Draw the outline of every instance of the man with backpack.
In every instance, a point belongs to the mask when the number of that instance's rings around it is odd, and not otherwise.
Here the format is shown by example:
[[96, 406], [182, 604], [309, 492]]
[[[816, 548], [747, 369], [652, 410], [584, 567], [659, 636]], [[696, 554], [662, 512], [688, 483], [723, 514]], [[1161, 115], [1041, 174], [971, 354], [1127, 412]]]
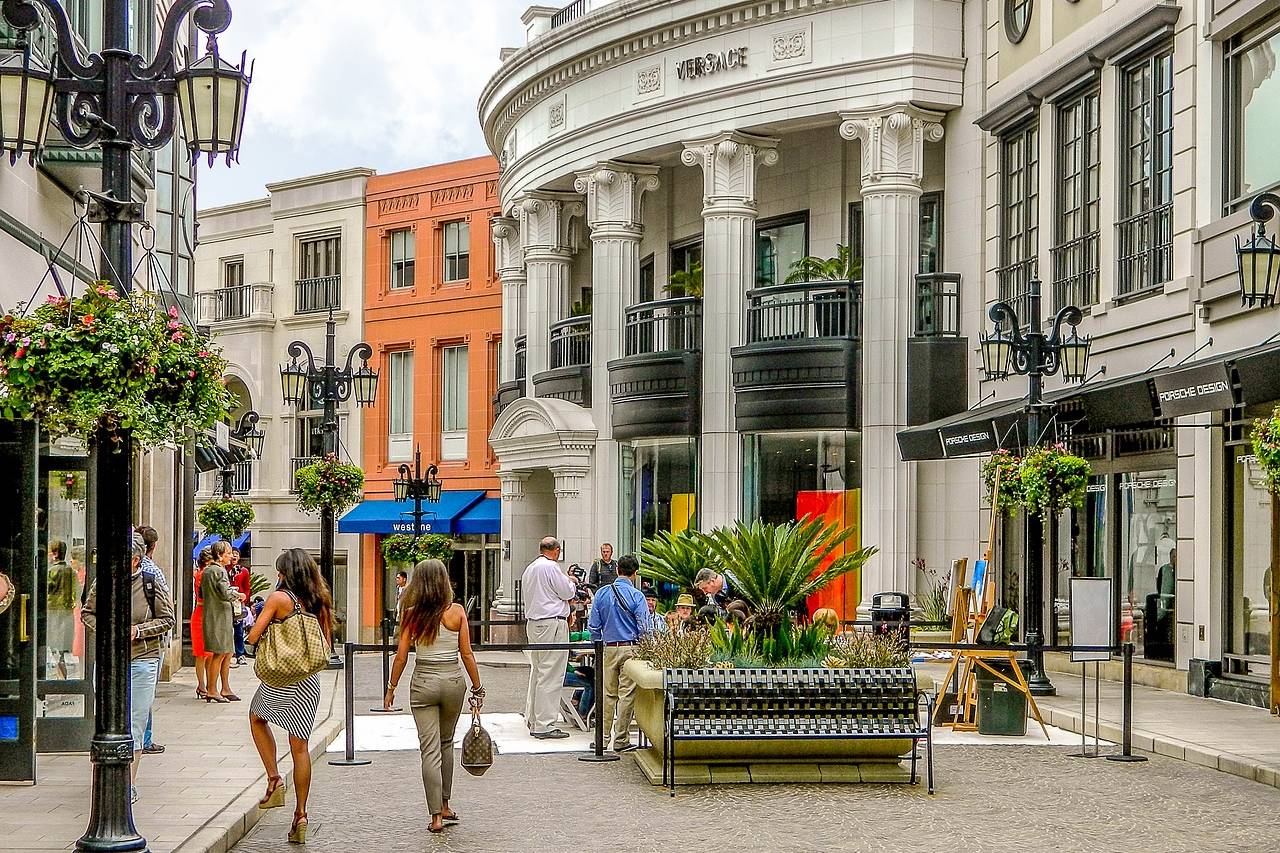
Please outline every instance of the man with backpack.
[[629, 739], [629, 731], [633, 716], [633, 703], [636, 684], [622, 673], [623, 665], [635, 654], [634, 645], [641, 635], [654, 629], [644, 595], [635, 585], [639, 561], [632, 555], [625, 555], [618, 562], [618, 578], [611, 583], [600, 587], [596, 592], [588, 624], [592, 641], [604, 640], [604, 678], [605, 700], [603, 707], [603, 731], [607, 738], [612, 731], [612, 747], [615, 752], [623, 752], [637, 748]]
[[[134, 748], [131, 777], [135, 782], [148, 720], [154, 700], [164, 638], [174, 627], [175, 621], [172, 599], [167, 589], [159, 586], [153, 573], [144, 572], [141, 567], [146, 551], [142, 536], [133, 534], [131, 570], [131, 613], [129, 627], [131, 646], [130, 681], [130, 721]], [[96, 585], [90, 593], [82, 612], [83, 623], [89, 631], [96, 627]], [[132, 792], [132, 801], [137, 802], [136, 786]]]

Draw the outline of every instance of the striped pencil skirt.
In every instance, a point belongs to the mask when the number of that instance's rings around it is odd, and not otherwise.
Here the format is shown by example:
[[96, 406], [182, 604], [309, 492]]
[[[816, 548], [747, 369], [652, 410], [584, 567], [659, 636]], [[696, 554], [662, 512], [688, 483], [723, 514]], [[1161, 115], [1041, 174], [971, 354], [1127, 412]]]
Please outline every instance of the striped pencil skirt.
[[309, 739], [317, 712], [320, 695], [318, 675], [314, 674], [299, 682], [284, 688], [277, 688], [264, 684], [260, 684], [251, 702], [250, 711], [252, 715], [285, 729], [290, 736], [304, 740]]

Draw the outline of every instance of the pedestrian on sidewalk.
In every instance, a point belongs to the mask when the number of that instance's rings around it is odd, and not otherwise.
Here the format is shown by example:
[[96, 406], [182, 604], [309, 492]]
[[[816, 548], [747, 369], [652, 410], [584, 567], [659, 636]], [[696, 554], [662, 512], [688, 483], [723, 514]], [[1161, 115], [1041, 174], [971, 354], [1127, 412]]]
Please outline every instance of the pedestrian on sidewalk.
[[[130, 771], [132, 784], [131, 801], [137, 802], [136, 780], [147, 725], [155, 695], [162, 648], [161, 638], [171, 630], [174, 624], [174, 610], [171, 596], [140, 569], [145, 550], [141, 537], [134, 535], [131, 555], [130, 664], [129, 710], [133, 751]], [[85, 627], [91, 631], [96, 628], [96, 584], [90, 592], [82, 613]]]
[[633, 718], [633, 704], [636, 684], [622, 672], [624, 664], [635, 654], [634, 645], [641, 635], [652, 630], [652, 623], [645, 597], [635, 585], [638, 561], [633, 555], [627, 554], [618, 561], [618, 579], [598, 591], [588, 624], [592, 641], [604, 641], [604, 680], [603, 731], [606, 737], [612, 732], [612, 747], [615, 752], [623, 752], [637, 748], [629, 739], [629, 731]]
[[[521, 588], [529, 643], [567, 643], [570, 603], [577, 595], [576, 581], [557, 563], [561, 554], [561, 545], [555, 537], [546, 537], [540, 541], [540, 555], [523, 571]], [[569, 734], [555, 727], [559, 714], [559, 696], [562, 690], [569, 652], [565, 650], [529, 650], [530, 673], [525, 710], [526, 724], [534, 738], [568, 738]]]
[[189, 622], [195, 673], [197, 678], [196, 697], [208, 701], [214, 685], [214, 676], [209, 670], [210, 656], [205, 647], [203, 635], [204, 610], [201, 590], [205, 569], [213, 563], [212, 548], [206, 547], [199, 552], [193, 578], [193, 597], [194, 605]]
[[[226, 568], [233, 558], [233, 550], [229, 542], [221, 540], [210, 545], [214, 562], [204, 572], [201, 588], [201, 597], [203, 601], [203, 638], [205, 650], [211, 655], [207, 667], [207, 689], [206, 702], [227, 703], [241, 700], [232, 690], [229, 681], [230, 663], [234, 646], [233, 601], [243, 601], [242, 594], [231, 586]], [[214, 681], [221, 675], [221, 691], [217, 692]]]
[[[164, 573], [154, 561], [154, 556], [159, 540], [159, 535], [155, 528], [144, 525], [136, 528], [136, 533], [142, 537], [145, 553], [141, 563], [141, 570], [144, 574], [149, 575], [152, 582], [172, 598], [172, 593]], [[145, 754], [162, 754], [165, 750], [165, 745], [154, 743], [153, 734], [153, 714], [149, 714], [142, 749]], [[161, 637], [162, 644], [161, 657], [163, 657], [170, 644], [170, 634], [166, 633]]]
[[618, 577], [618, 562], [612, 559], [614, 551], [612, 543], [603, 543], [600, 547], [600, 558], [594, 561], [588, 575], [587, 582], [594, 588], [605, 586], [613, 582]]
[[[231, 566], [230, 577], [231, 584], [243, 597], [240, 601], [247, 603], [251, 595], [251, 570], [248, 564], [243, 561], [238, 550], [233, 550], [234, 561]], [[240, 666], [244, 665], [246, 652], [245, 643], [245, 616], [248, 607], [242, 606], [240, 610], [241, 616], [233, 621], [235, 665]]]
[[472, 697], [482, 702], [484, 692], [471, 646], [466, 613], [462, 605], [455, 603], [447, 569], [440, 560], [428, 559], [417, 564], [403, 595], [402, 619], [398, 645], [384, 699], [384, 709], [390, 711], [393, 707], [396, 689], [405, 668], [410, 647], [416, 651], [415, 665], [410, 684], [410, 705], [419, 739], [422, 777], [428, 806], [432, 816], [429, 831], [439, 833], [446, 823], [456, 822], [461, 818], [450, 806], [454, 757], [454, 737], [466, 689], [459, 659], [470, 677]]
[[[284, 806], [285, 782], [278, 769], [275, 739], [269, 724], [274, 724], [286, 730], [293, 764], [293, 779], [296, 807], [288, 838], [292, 843], [305, 843], [308, 822], [307, 807], [312, 771], [309, 742], [320, 698], [318, 673], [283, 688], [260, 684], [251, 702], [249, 716], [251, 733], [268, 778], [267, 792], [259, 803], [260, 810]], [[315, 561], [302, 549], [295, 548], [282, 553], [276, 561], [279, 583], [277, 590], [271, 593], [249, 633], [248, 642], [256, 645], [271, 623], [283, 621], [298, 612], [310, 614], [318, 620], [328, 646], [332, 646], [333, 607], [331, 593]]]

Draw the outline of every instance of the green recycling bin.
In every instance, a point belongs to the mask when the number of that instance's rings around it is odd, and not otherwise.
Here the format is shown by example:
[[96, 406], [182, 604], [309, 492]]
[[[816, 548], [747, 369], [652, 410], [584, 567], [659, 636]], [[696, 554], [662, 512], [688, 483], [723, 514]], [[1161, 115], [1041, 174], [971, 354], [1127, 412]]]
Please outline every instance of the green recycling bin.
[[[1014, 686], [1000, 679], [981, 665], [976, 670], [977, 692], [977, 729], [980, 734], [1002, 736], [1025, 736], [1027, 729], [1027, 700], [1025, 695]], [[1014, 670], [1006, 664], [986, 662], [996, 670], [1012, 678]]]

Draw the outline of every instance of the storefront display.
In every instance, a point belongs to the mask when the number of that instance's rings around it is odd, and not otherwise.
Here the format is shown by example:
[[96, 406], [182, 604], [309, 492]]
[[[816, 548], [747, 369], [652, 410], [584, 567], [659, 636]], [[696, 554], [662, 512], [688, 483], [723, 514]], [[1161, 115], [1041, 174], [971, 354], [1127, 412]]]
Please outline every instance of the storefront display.
[[1121, 640], [1134, 642], [1137, 655], [1148, 660], [1172, 662], [1174, 658], [1174, 637], [1176, 621], [1176, 568], [1177, 564], [1176, 491], [1176, 472], [1172, 468], [1120, 473], [1117, 486], [1119, 518], [1118, 535], [1121, 589]]
[[641, 541], [661, 531], [677, 532], [689, 528], [697, 528], [697, 509], [698, 443], [693, 437], [665, 440], [639, 441], [621, 446], [621, 501], [622, 513], [620, 554], [637, 550]]
[[[1272, 552], [1273, 498], [1267, 487], [1266, 476], [1247, 441], [1248, 429], [1229, 435], [1224, 455], [1224, 482], [1228, 507], [1225, 586], [1226, 621], [1224, 633], [1224, 675], [1264, 679], [1270, 675], [1271, 624], [1267, 593], [1272, 579]], [[1243, 423], [1252, 424], [1254, 418], [1270, 416], [1274, 405], [1268, 403], [1246, 408]]]

